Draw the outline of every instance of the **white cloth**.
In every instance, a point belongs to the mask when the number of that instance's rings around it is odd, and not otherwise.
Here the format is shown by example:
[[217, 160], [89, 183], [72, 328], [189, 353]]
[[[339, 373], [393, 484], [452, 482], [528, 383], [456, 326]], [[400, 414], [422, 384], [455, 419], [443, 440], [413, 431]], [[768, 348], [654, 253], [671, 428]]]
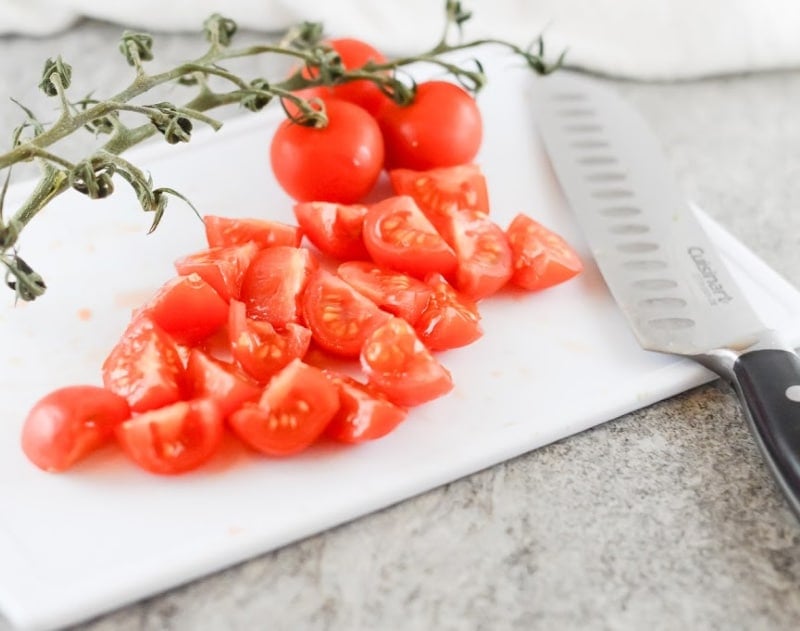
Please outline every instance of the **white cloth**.
[[[800, 66], [800, 0], [465, 0], [462, 5], [473, 10], [474, 18], [464, 26], [466, 36], [492, 36], [525, 45], [543, 32], [552, 56], [566, 47], [568, 64], [595, 72], [639, 79], [676, 79]], [[216, 11], [235, 19], [241, 27], [275, 33], [304, 20], [324, 22], [328, 34], [359, 37], [392, 55], [424, 50], [439, 40], [443, 23], [443, 0], [183, 0], [137, 0], [133, 2], [86, 0], [0, 0], [0, 33], [43, 35], [65, 29], [84, 16], [112, 21], [128, 27], [153, 31], [196, 30], [206, 17]]]

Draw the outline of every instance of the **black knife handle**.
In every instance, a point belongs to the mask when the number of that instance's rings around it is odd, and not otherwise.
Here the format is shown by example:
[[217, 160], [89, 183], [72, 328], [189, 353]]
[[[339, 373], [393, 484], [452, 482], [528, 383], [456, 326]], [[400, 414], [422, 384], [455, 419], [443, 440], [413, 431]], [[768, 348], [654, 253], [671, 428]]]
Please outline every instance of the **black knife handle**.
[[732, 367], [734, 385], [744, 405], [753, 431], [777, 479], [796, 514], [800, 517], [800, 358], [793, 351], [780, 349], [760, 349], [743, 353], [737, 358]]

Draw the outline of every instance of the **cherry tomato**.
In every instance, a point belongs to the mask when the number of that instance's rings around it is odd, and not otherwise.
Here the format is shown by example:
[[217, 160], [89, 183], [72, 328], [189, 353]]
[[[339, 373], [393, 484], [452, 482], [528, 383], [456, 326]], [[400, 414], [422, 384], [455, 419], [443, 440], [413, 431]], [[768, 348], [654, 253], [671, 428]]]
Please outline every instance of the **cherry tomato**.
[[300, 315], [299, 299], [310, 275], [318, 266], [318, 261], [308, 249], [285, 246], [274, 246], [260, 251], [253, 260], [243, 279], [239, 298], [247, 305], [247, 315], [252, 318], [266, 321], [279, 328], [285, 327], [289, 322], [298, 322]]
[[357, 357], [365, 339], [373, 330], [391, 317], [388, 313], [379, 309], [372, 301], [358, 292], [350, 285], [337, 276], [320, 268], [310, 278], [303, 297], [303, 311], [306, 323], [311, 330], [314, 341], [325, 350], [340, 356]]
[[410, 196], [394, 196], [370, 206], [364, 221], [363, 234], [364, 243], [371, 257], [377, 264], [421, 278], [432, 272], [439, 272], [447, 276], [456, 269], [456, 257], [455, 253], [420, 210]]
[[273, 137], [270, 150], [272, 170], [278, 182], [288, 195], [298, 201], [312, 201], [319, 200], [349, 204], [360, 201], [375, 185], [383, 167], [384, 147], [380, 130], [374, 118], [360, 107], [343, 101], [330, 100], [325, 103], [329, 123], [323, 128], [302, 125], [287, 119], [280, 124]]
[[267, 382], [271, 377], [294, 359], [303, 357], [308, 349], [311, 339], [311, 331], [301, 325], [291, 322], [278, 332], [269, 322], [247, 318], [245, 305], [237, 301], [231, 301], [228, 328], [231, 354], [246, 373], [260, 382]]
[[373, 263], [362, 261], [350, 261], [339, 264], [337, 274], [360, 293], [370, 299], [380, 308], [407, 321], [413, 325], [426, 307], [432, 292], [428, 286], [420, 280], [403, 273], [382, 268]]
[[507, 231], [508, 240], [511, 248], [513, 273], [511, 282], [525, 289], [532, 290], [543, 289], [566, 281], [580, 273], [583, 268], [582, 263], [578, 256], [565, 240], [542, 225], [524, 214], [519, 214], [512, 221]]
[[368, 259], [369, 255], [363, 243], [362, 234], [363, 220], [367, 212], [367, 206], [362, 204], [347, 205], [328, 202], [302, 202], [294, 205], [294, 213], [305, 235], [313, 245], [325, 254], [341, 260], [355, 260]]
[[181, 399], [185, 376], [184, 367], [174, 340], [144, 313], [133, 321], [103, 363], [102, 370], [103, 381], [106, 388], [126, 399], [133, 412], [143, 412], [173, 403]]
[[215, 401], [223, 418], [227, 418], [231, 413], [238, 409], [246, 402], [258, 399], [263, 389], [259, 384], [243, 373], [234, 365], [211, 357], [198, 349], [191, 349], [187, 364], [187, 378], [190, 396], [194, 398], [206, 398]]
[[217, 247], [239, 245], [250, 242], [255, 242], [259, 248], [271, 247], [279, 245], [299, 247], [302, 237], [302, 233], [298, 227], [279, 222], [252, 218], [233, 218], [211, 215], [207, 215], [203, 217], [207, 240], [210, 247]]
[[380, 392], [367, 384], [361, 383], [346, 375], [329, 371], [324, 371], [327, 377], [336, 385], [339, 395], [339, 409], [325, 429], [325, 435], [339, 442], [351, 444], [377, 439], [389, 433], [407, 417], [407, 410], [392, 403]]
[[108, 442], [113, 436], [114, 428], [132, 415], [126, 399], [104, 388], [88, 385], [61, 387], [43, 397], [30, 410], [23, 426], [21, 439], [22, 449], [30, 461], [38, 467], [48, 472], [60, 472], [66, 470], [78, 461]]
[[117, 440], [127, 455], [142, 468], [152, 473], [166, 475], [183, 473], [197, 468], [210, 459], [217, 450], [222, 441], [224, 428], [220, 409], [212, 399], [193, 399], [188, 401], [182, 401], [135, 416], [117, 426], [116, 431]]
[[439, 351], [465, 346], [480, 338], [484, 334], [480, 325], [480, 316], [477, 306], [473, 301], [458, 293], [441, 274], [431, 274], [425, 281], [432, 290], [432, 294], [427, 306], [415, 325], [415, 329], [421, 340], [430, 350]]
[[397, 405], [406, 406], [418, 405], [442, 396], [453, 388], [452, 378], [448, 370], [434, 358], [432, 354], [419, 339], [411, 325], [401, 318], [394, 317], [376, 329], [367, 337], [360, 355], [361, 366], [369, 382]]
[[422, 171], [439, 167], [447, 167], [469, 163], [475, 158], [482, 142], [482, 119], [474, 98], [459, 86], [443, 81], [429, 81], [418, 85], [414, 100], [409, 105], [400, 105], [389, 99], [379, 110], [377, 118], [385, 143], [385, 162], [388, 169], [405, 168]]
[[193, 274], [197, 274], [215, 290], [226, 301], [238, 298], [243, 275], [257, 253], [258, 247], [255, 242], [249, 241], [244, 244], [220, 247], [213, 247], [187, 255], [176, 260], [174, 264], [179, 275], [186, 276]]
[[248, 403], [230, 416], [229, 423], [235, 433], [253, 449], [270, 456], [288, 456], [306, 449], [320, 436], [338, 409], [339, 401], [337, 388], [327, 378], [321, 370], [295, 359], [271, 380], [258, 403]]

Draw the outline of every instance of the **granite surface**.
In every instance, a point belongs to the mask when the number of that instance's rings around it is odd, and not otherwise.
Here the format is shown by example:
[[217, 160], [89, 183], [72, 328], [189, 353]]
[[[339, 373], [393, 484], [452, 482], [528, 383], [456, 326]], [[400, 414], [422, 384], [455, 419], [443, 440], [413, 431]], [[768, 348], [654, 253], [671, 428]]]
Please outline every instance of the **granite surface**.
[[[745, 426], [737, 401], [726, 386], [715, 382], [337, 528], [76, 627], [82, 631], [188, 630], [527, 629], [758, 629], [800, 629], [800, 527], [774, 485]], [[796, 286], [800, 283], [800, 71], [672, 84], [613, 83], [642, 110], [666, 145], [669, 159], [689, 196]], [[0, 129], [12, 129], [21, 112], [6, 97], [13, 96], [32, 106], [40, 102], [35, 88], [44, 58], [60, 52], [76, 66], [76, 94], [98, 86], [120, 87], [125, 77], [114, 51], [120, 28], [90, 21], [52, 39], [0, 38]], [[195, 36], [171, 35], [158, 38], [159, 59], [177, 61], [199, 50]], [[0, 631], [12, 628], [0, 618]]]

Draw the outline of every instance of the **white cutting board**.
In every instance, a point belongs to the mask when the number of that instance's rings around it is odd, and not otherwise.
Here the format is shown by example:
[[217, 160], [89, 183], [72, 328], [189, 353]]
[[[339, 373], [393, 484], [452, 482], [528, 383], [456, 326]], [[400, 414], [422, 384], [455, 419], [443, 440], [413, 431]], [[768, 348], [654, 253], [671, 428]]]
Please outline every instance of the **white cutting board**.
[[[78, 382], [99, 383], [99, 366], [136, 306], [170, 276], [174, 258], [205, 246], [202, 227], [190, 210], [175, 199], [156, 234], [144, 235], [150, 222], [127, 191], [95, 203], [70, 192], [58, 198], [26, 231], [22, 255], [43, 274], [51, 287], [42, 300], [13, 308], [9, 293], [0, 296], [0, 399], [4, 415], [0, 424], [0, 611], [22, 629], [50, 629], [74, 623], [233, 564], [464, 476], [708, 381], [712, 375], [691, 362], [641, 351], [612, 301], [563, 200], [534, 133], [524, 89], [530, 76], [505, 58], [486, 63], [491, 83], [479, 100], [485, 116], [485, 143], [478, 160], [488, 177], [494, 217], [505, 226], [515, 213], [525, 211], [560, 233], [585, 257], [585, 273], [567, 284], [534, 295], [508, 294], [488, 299], [482, 306], [485, 336], [472, 346], [440, 355], [455, 377], [455, 390], [445, 398], [413, 410], [405, 423], [385, 439], [355, 448], [326, 445], [285, 461], [255, 457], [233, 443], [208, 468], [182, 477], [160, 478], [136, 469], [111, 447], [64, 475], [47, 475], [27, 463], [19, 447], [20, 426], [33, 402], [53, 388]], [[173, 186], [193, 200], [201, 213], [264, 217], [292, 222], [291, 203], [272, 181], [266, 158], [270, 132], [281, 116], [276, 108], [228, 123], [219, 135], [198, 134], [189, 148], [155, 144], [129, 154], [133, 162], [150, 170], [157, 185]], [[784, 331], [795, 344], [800, 343], [800, 294], [713, 223], [703, 219], [738, 278], [770, 324]], [[6, 208], [13, 208], [24, 191], [11, 190]]]

